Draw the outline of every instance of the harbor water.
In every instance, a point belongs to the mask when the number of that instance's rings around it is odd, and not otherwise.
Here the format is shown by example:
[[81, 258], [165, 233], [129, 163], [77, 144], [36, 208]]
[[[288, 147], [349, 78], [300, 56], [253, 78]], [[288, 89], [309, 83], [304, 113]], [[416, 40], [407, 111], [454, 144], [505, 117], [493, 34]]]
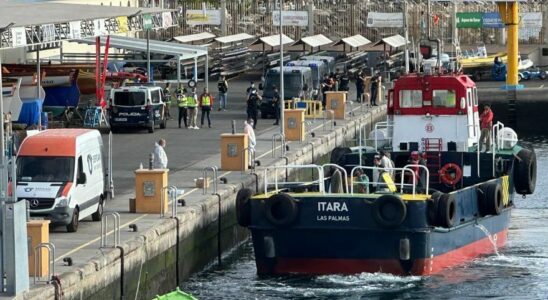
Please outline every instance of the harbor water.
[[533, 136], [525, 139], [535, 146], [538, 161], [537, 184], [535, 193], [525, 199], [518, 195], [514, 200], [516, 208], [513, 210], [507, 245], [495, 254], [482, 257], [456, 268], [446, 270], [435, 276], [423, 277], [402, 277], [384, 274], [358, 274], [350, 276], [335, 275], [310, 277], [296, 276], [268, 277], [257, 277], [253, 254], [253, 249], [250, 239], [225, 256], [221, 268], [214, 265], [208, 269], [195, 275], [181, 285], [183, 290], [190, 292], [200, 299], [371, 299], [459, 299], [482, 298], [511, 299], [548, 299], [548, 238], [548, 203], [546, 195], [548, 191], [548, 136]]

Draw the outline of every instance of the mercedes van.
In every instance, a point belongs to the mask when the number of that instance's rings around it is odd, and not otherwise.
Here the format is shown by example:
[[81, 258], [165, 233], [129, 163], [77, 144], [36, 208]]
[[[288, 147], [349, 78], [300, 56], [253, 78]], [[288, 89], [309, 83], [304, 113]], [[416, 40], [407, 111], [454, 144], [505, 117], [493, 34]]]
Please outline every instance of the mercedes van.
[[103, 152], [103, 144], [99, 131], [92, 129], [49, 129], [25, 138], [20, 146], [17, 157], [17, 171], [16, 194], [19, 202], [25, 200], [29, 202], [31, 216], [43, 217], [50, 220], [52, 224], [66, 226], [68, 232], [77, 232], [79, 221], [90, 216], [93, 221], [100, 221], [102, 217], [104, 204], [107, 196], [108, 179]]
[[312, 74], [312, 86], [311, 91], [312, 89], [311, 95], [312, 99], [317, 100], [319, 95], [320, 88], [323, 78], [324, 74], [328, 73], [327, 65], [323, 61], [319, 60], [299, 60], [297, 61], [291, 61], [287, 63], [287, 66], [297, 66], [310, 67]]

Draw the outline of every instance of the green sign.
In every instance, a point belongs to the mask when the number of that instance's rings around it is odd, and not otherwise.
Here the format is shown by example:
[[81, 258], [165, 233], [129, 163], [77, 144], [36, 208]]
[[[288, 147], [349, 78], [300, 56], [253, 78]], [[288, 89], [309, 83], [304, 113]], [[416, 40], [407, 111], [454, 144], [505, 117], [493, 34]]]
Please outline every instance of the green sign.
[[466, 13], [457, 13], [457, 28], [482, 28], [482, 23], [483, 15], [482, 13], [474, 12], [470, 12]]
[[152, 16], [149, 14], [144, 14], [146, 15], [142, 15], [143, 27], [144, 30], [149, 30], [153, 29], [153, 25]]

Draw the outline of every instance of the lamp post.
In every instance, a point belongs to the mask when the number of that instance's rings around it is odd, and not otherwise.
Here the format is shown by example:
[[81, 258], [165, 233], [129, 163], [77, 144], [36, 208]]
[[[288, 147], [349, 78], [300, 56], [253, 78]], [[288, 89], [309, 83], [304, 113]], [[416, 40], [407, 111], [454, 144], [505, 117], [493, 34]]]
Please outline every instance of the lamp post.
[[280, 65], [280, 99], [279, 103], [280, 107], [280, 133], [284, 135], [284, 128], [285, 124], [284, 117], [285, 102], [284, 89], [284, 77], [283, 54], [283, 18], [282, 13], [283, 15], [283, 0], [279, 0], [279, 10], [280, 18], [279, 22], [280, 40], [280, 59], [279, 57]]

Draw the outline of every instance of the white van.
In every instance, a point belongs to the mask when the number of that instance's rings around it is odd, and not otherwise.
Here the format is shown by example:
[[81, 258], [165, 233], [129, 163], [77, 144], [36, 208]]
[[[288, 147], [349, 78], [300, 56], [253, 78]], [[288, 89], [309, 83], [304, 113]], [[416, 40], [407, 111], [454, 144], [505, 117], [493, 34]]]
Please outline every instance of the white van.
[[103, 144], [99, 131], [91, 129], [49, 129], [28, 137], [22, 142], [18, 152], [17, 161], [17, 185], [16, 194], [19, 201], [24, 200], [29, 201], [31, 216], [40, 216], [50, 220], [53, 224], [66, 226], [69, 232], [77, 232], [79, 221], [89, 216], [95, 221], [100, 221], [102, 217], [104, 202], [107, 196], [108, 179], [103, 152]]

